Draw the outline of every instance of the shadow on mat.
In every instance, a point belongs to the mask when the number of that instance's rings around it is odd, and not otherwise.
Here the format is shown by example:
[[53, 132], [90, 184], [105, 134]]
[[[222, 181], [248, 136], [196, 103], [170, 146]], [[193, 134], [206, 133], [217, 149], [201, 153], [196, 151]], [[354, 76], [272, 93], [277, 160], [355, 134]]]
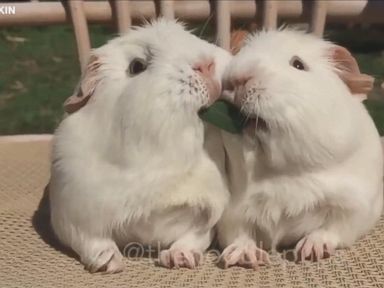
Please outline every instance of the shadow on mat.
[[[35, 230], [39, 235], [44, 242], [56, 250], [70, 257], [80, 261], [79, 256], [71, 249], [61, 244], [55, 235], [52, 228], [50, 221], [50, 213], [49, 192], [48, 185], [44, 188], [44, 192], [37, 209], [32, 217], [32, 224]], [[135, 250], [133, 246], [131, 246], [134, 250], [139, 252], [139, 258], [134, 255], [126, 255], [124, 249], [120, 249], [124, 256], [130, 258], [131, 260], [143, 258], [153, 258], [157, 259], [158, 257], [157, 251], [152, 251], [148, 254], [146, 251], [151, 249], [149, 248], [146, 249], [141, 246]]]
[[43, 241], [58, 251], [62, 252], [68, 256], [73, 258], [78, 259], [78, 257], [75, 252], [61, 244], [58, 240], [54, 234], [53, 230], [50, 223], [50, 210], [49, 195], [48, 184], [44, 189], [43, 197], [42, 198], [37, 209], [32, 217], [32, 224], [35, 230], [40, 236]]

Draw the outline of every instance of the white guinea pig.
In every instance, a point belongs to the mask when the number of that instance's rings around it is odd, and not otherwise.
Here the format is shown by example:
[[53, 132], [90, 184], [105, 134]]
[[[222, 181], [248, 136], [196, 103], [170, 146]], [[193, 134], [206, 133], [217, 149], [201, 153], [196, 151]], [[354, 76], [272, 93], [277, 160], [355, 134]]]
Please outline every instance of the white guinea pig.
[[231, 201], [219, 223], [219, 242], [224, 249], [222, 259], [226, 266], [239, 265], [255, 267], [269, 258], [264, 250], [295, 245], [295, 254], [298, 260], [325, 258], [337, 248], [350, 246], [358, 238], [371, 229], [380, 216], [383, 203], [383, 169], [382, 150], [378, 133], [373, 122], [359, 99], [351, 94], [366, 93], [372, 86], [372, 78], [360, 73], [356, 61], [346, 49], [312, 35], [293, 30], [263, 31], [247, 39], [245, 44], [229, 65], [225, 77], [226, 86], [234, 88], [234, 102], [250, 120], [243, 137], [236, 137], [225, 134], [224, 144], [228, 154]]
[[160, 263], [167, 267], [196, 267], [201, 254], [211, 244], [212, 228], [220, 217], [229, 197], [225, 182], [218, 167], [204, 147], [204, 125], [197, 115], [200, 109], [211, 104], [220, 94], [222, 73], [231, 56], [227, 52], [192, 35], [176, 22], [160, 19], [141, 28], [137, 28], [97, 49], [93, 50], [78, 88], [65, 104], [66, 111], [70, 113], [62, 122], [55, 133], [53, 148], [50, 188], [51, 222], [55, 233], [61, 242], [73, 249], [87, 269], [92, 272], [103, 271], [109, 273], [121, 271], [123, 267], [122, 255], [119, 249], [132, 241], [161, 248]]

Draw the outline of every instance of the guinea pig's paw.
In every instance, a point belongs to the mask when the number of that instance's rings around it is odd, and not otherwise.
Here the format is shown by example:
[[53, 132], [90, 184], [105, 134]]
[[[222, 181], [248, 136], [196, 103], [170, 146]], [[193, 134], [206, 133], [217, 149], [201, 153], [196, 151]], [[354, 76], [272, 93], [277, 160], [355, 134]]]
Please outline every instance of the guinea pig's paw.
[[112, 247], [101, 251], [97, 256], [88, 263], [85, 263], [85, 268], [92, 273], [101, 272], [106, 274], [110, 274], [117, 273], [123, 271], [124, 267], [123, 261], [123, 257], [116, 247]]
[[314, 231], [301, 239], [296, 245], [295, 252], [296, 262], [305, 261], [305, 260], [316, 261], [327, 258], [334, 254], [335, 250], [335, 246], [331, 240], [332, 239], [327, 239], [327, 233], [322, 231]]
[[168, 249], [160, 251], [159, 260], [160, 265], [169, 268], [188, 268], [192, 269], [196, 268], [199, 264], [202, 257], [202, 253], [198, 252], [187, 249], [173, 248]]
[[224, 268], [226, 269], [232, 266], [239, 266], [247, 268], [257, 269], [259, 265], [269, 264], [270, 262], [268, 253], [265, 250], [258, 248], [254, 242], [243, 244], [232, 244], [225, 248], [220, 257], [220, 261]]

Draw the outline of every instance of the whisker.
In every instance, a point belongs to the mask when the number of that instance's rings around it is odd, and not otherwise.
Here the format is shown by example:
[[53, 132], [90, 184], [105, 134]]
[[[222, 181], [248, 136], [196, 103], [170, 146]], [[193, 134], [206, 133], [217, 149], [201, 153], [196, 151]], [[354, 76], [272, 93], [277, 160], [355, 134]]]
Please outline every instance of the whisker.
[[246, 123], [249, 119], [250, 118], [249, 115], [245, 115], [245, 116], [242, 121], [241, 123], [242, 125]]
[[260, 101], [259, 97], [256, 97], [255, 109], [256, 113], [256, 117], [255, 132], [255, 139], [257, 139], [257, 130], [259, 118], [259, 105], [260, 107], [259, 101]]
[[243, 105], [241, 105], [240, 110], [240, 114], [241, 112], [244, 116], [245, 114], [245, 118], [242, 123], [243, 124], [249, 120], [250, 118], [250, 112], [247, 110], [245, 110], [246, 107], [245, 106], [249, 103], [247, 99]]
[[199, 38], [201, 38], [207, 27], [213, 16], [213, 12], [212, 15], [211, 13], [205, 22], [202, 28], [200, 33]]
[[240, 109], [240, 113], [245, 114], [247, 114], [247, 111], [245, 109], [245, 105], [248, 103], [246, 102], [242, 105], [241, 105]]
[[218, 46], [219, 42], [219, 38], [217, 36], [215, 40], [215, 45]]

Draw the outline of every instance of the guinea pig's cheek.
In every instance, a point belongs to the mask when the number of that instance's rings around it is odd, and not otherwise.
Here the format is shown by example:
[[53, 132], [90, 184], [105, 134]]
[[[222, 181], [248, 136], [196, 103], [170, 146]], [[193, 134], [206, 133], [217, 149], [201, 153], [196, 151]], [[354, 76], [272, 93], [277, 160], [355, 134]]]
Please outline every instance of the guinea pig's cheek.
[[239, 107], [242, 107], [244, 100], [245, 96], [244, 98], [244, 90], [245, 90], [243, 86], [241, 87], [237, 87], [235, 91], [234, 104]]

